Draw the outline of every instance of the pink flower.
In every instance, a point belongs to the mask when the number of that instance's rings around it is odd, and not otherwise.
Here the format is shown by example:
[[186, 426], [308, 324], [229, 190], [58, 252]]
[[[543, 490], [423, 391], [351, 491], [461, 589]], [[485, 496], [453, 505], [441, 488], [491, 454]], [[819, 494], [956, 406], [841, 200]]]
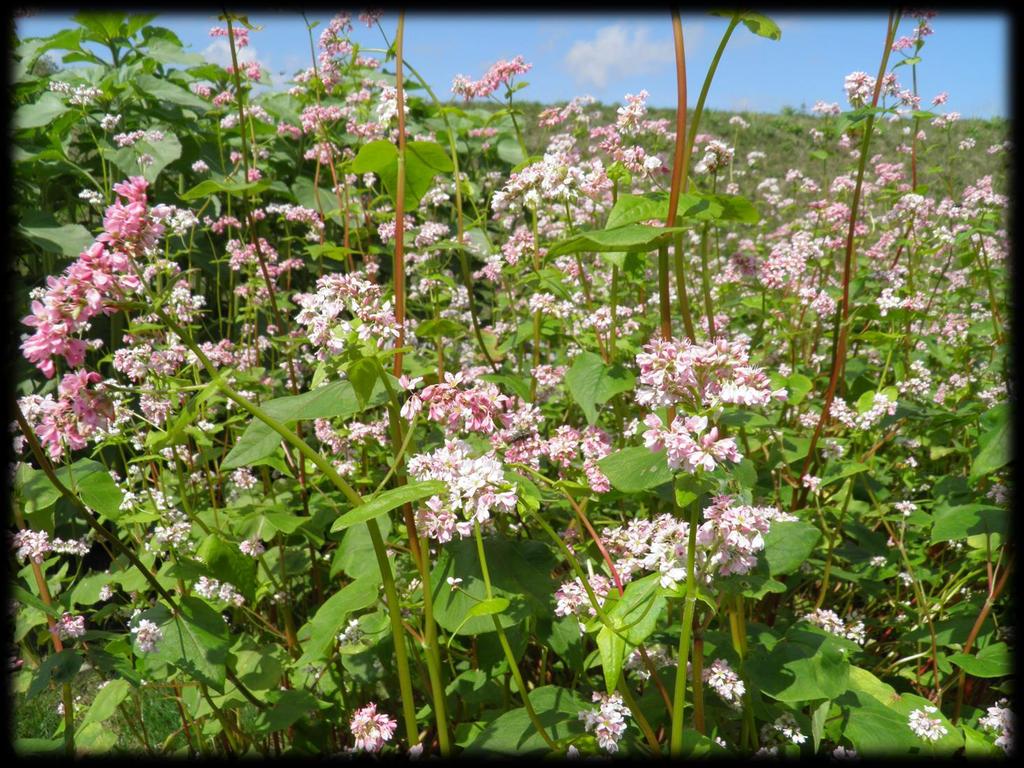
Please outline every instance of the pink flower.
[[390, 741], [397, 726], [397, 721], [392, 719], [386, 714], [376, 714], [377, 703], [371, 703], [355, 712], [350, 722], [350, 728], [355, 738], [354, 751], [378, 752], [386, 742]]

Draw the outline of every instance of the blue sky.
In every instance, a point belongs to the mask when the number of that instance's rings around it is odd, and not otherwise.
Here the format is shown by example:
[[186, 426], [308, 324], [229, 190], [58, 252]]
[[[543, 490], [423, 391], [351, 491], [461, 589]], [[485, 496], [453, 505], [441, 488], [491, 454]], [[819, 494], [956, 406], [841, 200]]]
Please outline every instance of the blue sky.
[[[647, 88], [652, 106], [675, 106], [675, 79], [671, 27], [667, 14], [508, 15], [430, 14], [409, 12], [406, 19], [406, 59], [432, 84], [439, 95], [448, 91], [452, 77], [459, 73], [478, 79], [494, 61], [521, 54], [533, 65], [523, 97], [544, 102], [563, 101], [586, 93], [606, 103], [621, 101], [624, 95]], [[733, 34], [707, 99], [710, 108], [774, 112], [785, 106], [811, 106], [818, 99], [843, 102], [843, 77], [854, 70], [876, 73], [887, 23], [885, 13], [811, 15], [789, 12], [772, 15], [783, 31], [779, 42], [754, 36], [742, 26]], [[927, 39], [918, 68], [919, 92], [925, 104], [942, 89], [951, 95], [945, 108], [971, 118], [1010, 115], [1009, 19], [997, 14], [941, 14], [931, 21], [935, 33]], [[251, 35], [251, 49], [280, 85], [297, 69], [309, 65], [309, 43], [304, 23], [298, 14], [253, 13], [249, 20], [266, 28]], [[693, 103], [727, 20], [711, 16], [683, 15], [688, 81]], [[188, 48], [222, 64], [226, 59], [225, 40], [208, 38], [209, 28], [217, 24], [215, 15], [160, 15], [153, 23], [173, 29]], [[40, 15], [16, 20], [20, 37], [43, 36], [73, 25], [68, 15]], [[383, 47], [379, 30], [367, 30], [357, 22], [353, 37], [365, 47]], [[382, 19], [383, 28], [393, 37], [396, 17], [391, 13]], [[322, 21], [316, 35], [331, 16], [315, 12], [309, 18]], [[915, 22], [907, 18], [899, 31], [909, 35]], [[909, 68], [899, 68], [900, 78], [909, 87]]]

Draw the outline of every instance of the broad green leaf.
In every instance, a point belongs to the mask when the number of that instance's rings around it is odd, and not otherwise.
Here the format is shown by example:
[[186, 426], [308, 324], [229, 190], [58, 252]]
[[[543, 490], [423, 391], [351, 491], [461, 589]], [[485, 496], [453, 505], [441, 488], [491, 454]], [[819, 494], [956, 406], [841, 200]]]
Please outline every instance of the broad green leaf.
[[14, 113], [13, 122], [15, 130], [24, 130], [46, 126], [62, 115], [68, 112], [70, 108], [58, 94], [45, 91], [39, 99], [32, 103], [23, 105], [17, 108]]
[[201, 199], [220, 192], [236, 196], [241, 196], [265, 190], [269, 187], [269, 182], [265, 179], [254, 182], [234, 183], [212, 179], [207, 179], [178, 196], [184, 201], [191, 201]]
[[[677, 217], [699, 221], [730, 220], [753, 224], [760, 220], [759, 214], [750, 202], [739, 196], [689, 192], [680, 195], [677, 205]], [[643, 221], [655, 220], [662, 221], [667, 220], [670, 199], [666, 193], [642, 195], [621, 194], [609, 215], [606, 224], [608, 230]]]
[[154, 660], [168, 663], [220, 693], [224, 692], [229, 641], [227, 625], [220, 614], [200, 599], [193, 597], [182, 597], [179, 602], [180, 614], [172, 614], [161, 627], [163, 636], [155, 651], [146, 655]]
[[644, 447], [629, 447], [611, 454], [599, 461], [598, 465], [615, 489], [624, 493], [638, 493], [658, 486], [671, 481], [673, 475], [667, 464], [667, 459], [665, 450], [656, 452]]
[[751, 12], [743, 12], [740, 17], [741, 21], [748, 29], [756, 35], [777, 41], [781, 39], [781, 30], [777, 24], [768, 17], [762, 14]]
[[1009, 423], [1004, 421], [983, 435], [979, 439], [979, 449], [975, 456], [970, 469], [969, 482], [974, 483], [981, 478], [1005, 466], [1011, 459], [1009, 447]]
[[[542, 756], [548, 753], [549, 749], [534, 727], [525, 709], [521, 707], [506, 712], [486, 725], [473, 741], [466, 746], [465, 755], [488, 756], [504, 754], [520, 757], [530, 755]], [[529, 700], [546, 732], [556, 741], [584, 735], [584, 726], [578, 715], [586, 706], [574, 691], [553, 686], [544, 686], [528, 692]]]
[[[302, 420], [350, 416], [363, 411], [351, 383], [345, 381], [331, 383], [299, 395], [276, 398], [262, 404], [261, 408], [269, 415], [286, 423]], [[257, 464], [274, 453], [282, 438], [266, 424], [254, 418], [221, 464], [221, 469], [232, 469]], [[386, 400], [387, 396], [383, 382], [378, 382], [367, 404], [376, 405]]]
[[236, 587], [249, 603], [254, 602], [257, 582], [257, 565], [256, 560], [242, 553], [236, 544], [227, 543], [216, 533], [210, 533], [197, 551], [197, 555], [207, 566], [216, 579], [229, 583]]
[[667, 228], [634, 224], [628, 224], [616, 228], [583, 232], [554, 244], [548, 249], [548, 257], [552, 258], [561, 255], [585, 252], [624, 251], [638, 251], [645, 252], [653, 250], [668, 241], [672, 234], [683, 231], [680, 227]]
[[448, 318], [437, 318], [422, 322], [415, 328], [415, 335], [419, 338], [434, 338], [434, 337], [454, 340], [466, 335], [467, 331], [466, 327], [462, 324]]
[[609, 366], [604, 363], [600, 356], [590, 352], [583, 352], [577, 356], [565, 377], [566, 384], [575, 401], [580, 405], [590, 425], [595, 425], [597, 418], [596, 404], [603, 404], [617, 394], [632, 389], [636, 377], [620, 365]]
[[[557, 587], [550, 575], [557, 562], [547, 544], [533, 540], [510, 541], [497, 537], [486, 537], [483, 541], [492, 583], [492, 597], [508, 599], [510, 603], [504, 612], [496, 615], [503, 628], [507, 629], [520, 624], [530, 616], [550, 617], [553, 607], [553, 595]], [[446, 543], [441, 548], [430, 576], [435, 618], [440, 626], [451, 633], [458, 629], [460, 635], [474, 635], [495, 632], [494, 623], [490, 616], [474, 616], [462, 623], [473, 606], [488, 599], [474, 538]], [[448, 584], [447, 578], [463, 579], [456, 589]]]
[[190, 91], [178, 85], [173, 81], [166, 78], [158, 78], [144, 73], [133, 77], [132, 84], [136, 90], [143, 98], [158, 102], [167, 102], [190, 108], [202, 113], [210, 109], [211, 105], [200, 98]]
[[1008, 512], [1003, 508], [986, 504], [971, 504], [951, 506], [944, 502], [933, 510], [932, 521], [931, 543], [964, 539], [971, 535], [999, 533], [1005, 532], [1008, 524]]
[[116, 679], [108, 682], [97, 694], [81, 723], [82, 726], [91, 723], [102, 723], [112, 716], [117, 711], [117, 707], [126, 697], [132, 688], [126, 679]]
[[[444, 149], [437, 143], [426, 141], [411, 141], [406, 143], [405, 166], [405, 205], [407, 209], [415, 209], [423, 196], [430, 188], [437, 173], [450, 173], [453, 167], [450, 159]], [[397, 192], [398, 165], [399, 153], [397, 147], [389, 141], [379, 140], [363, 145], [351, 165], [352, 171], [360, 174], [371, 172], [379, 176], [393, 200]]]
[[67, 648], [58, 653], [51, 653], [47, 655], [40, 665], [26, 694], [28, 699], [33, 699], [46, 690], [50, 682], [60, 683], [72, 681], [83, 663], [83, 657], [77, 649]]
[[301, 640], [308, 634], [308, 641], [303, 642], [303, 658], [298, 662], [305, 663], [325, 657], [337, 635], [341, 631], [350, 615], [354, 612], [370, 606], [378, 599], [380, 578], [364, 577], [351, 582], [326, 600], [317, 610], [312, 619], [298, 631]]
[[765, 537], [765, 559], [769, 567], [770, 575], [775, 576], [790, 573], [798, 569], [808, 558], [822, 535], [816, 526], [799, 521], [793, 522], [774, 522]]
[[614, 691], [620, 678], [627, 647], [624, 639], [606, 626], [602, 626], [597, 635], [596, 640], [600, 655], [606, 688], [609, 693]]
[[331, 527], [331, 531], [335, 532], [386, 514], [397, 507], [432, 496], [447, 493], [448, 487], [445, 482], [437, 480], [426, 480], [397, 487], [380, 493], [365, 503], [354, 508], [337, 519]]
[[499, 158], [513, 166], [518, 166], [524, 163], [526, 158], [518, 141], [510, 137], [501, 138], [495, 147]]
[[362, 357], [349, 364], [346, 369], [347, 378], [351, 385], [361, 407], [366, 408], [378, 379], [378, 365], [372, 358]]
[[827, 639], [823, 639], [815, 646], [792, 640], [787, 637], [778, 643], [769, 654], [759, 650], [743, 665], [756, 688], [766, 695], [783, 702], [802, 703], [819, 700], [833, 699], [844, 693], [848, 689], [849, 663], [844, 653]]
[[973, 655], [958, 653], [947, 656], [948, 661], [964, 670], [968, 674], [974, 677], [985, 678], [995, 678], [1013, 675], [1013, 667], [1010, 654], [1005, 643], [1000, 642], [983, 648]]
[[24, 212], [17, 229], [24, 237], [47, 252], [60, 254], [71, 257], [76, 257], [93, 243], [95, 238], [86, 228], [79, 224], [71, 224], [59, 225], [52, 217], [31, 212]]
[[318, 700], [312, 693], [306, 690], [293, 689], [272, 692], [269, 697], [272, 701], [272, 706], [259, 713], [254, 724], [254, 728], [257, 733], [264, 734], [287, 729], [311, 711], [326, 708], [327, 704]]

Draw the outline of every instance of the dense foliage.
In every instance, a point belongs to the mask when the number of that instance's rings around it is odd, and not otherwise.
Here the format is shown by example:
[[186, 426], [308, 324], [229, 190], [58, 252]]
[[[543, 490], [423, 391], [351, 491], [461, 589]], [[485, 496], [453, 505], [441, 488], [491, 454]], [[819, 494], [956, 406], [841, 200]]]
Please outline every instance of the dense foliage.
[[[927, 59], [928, 15], [891, 16], [864, 68], [845, 79], [849, 105], [815, 103], [812, 117], [703, 113], [711, 72], [690, 76], [691, 110], [652, 112], [642, 91], [613, 111], [584, 98], [542, 109], [516, 104], [531, 66], [520, 57], [435, 90], [402, 55], [402, 39], [371, 13], [310, 29], [311, 66], [279, 88], [246, 54], [250, 36], [270, 34], [233, 15], [210, 32], [229, 41], [233, 67], [208, 64], [151, 15], [79, 14], [75, 28], [15, 43], [13, 76], [13, 167], [18, 365], [11, 524], [12, 684], [19, 750], [205, 755], [367, 752], [400, 754], [1001, 755], [1012, 748], [1008, 513], [1007, 222], [1005, 125], [962, 120], [911, 86]], [[721, 54], [732, 35], [781, 36], [767, 16], [726, 12]], [[354, 22], [381, 27], [382, 49], [360, 49], [347, 37]]]

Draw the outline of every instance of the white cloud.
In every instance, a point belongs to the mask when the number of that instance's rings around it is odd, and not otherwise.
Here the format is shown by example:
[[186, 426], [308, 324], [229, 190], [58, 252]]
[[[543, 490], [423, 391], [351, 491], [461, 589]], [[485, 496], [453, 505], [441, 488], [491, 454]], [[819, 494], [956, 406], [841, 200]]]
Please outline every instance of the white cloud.
[[[231, 57], [230, 46], [226, 38], [218, 38], [203, 49], [202, 54], [209, 62], [224, 67], [231, 66]], [[240, 63], [256, 60], [267, 70], [271, 71], [267, 61], [261, 59], [256, 48], [250, 45], [237, 51], [237, 57]]]
[[[599, 29], [593, 39], [576, 41], [565, 56], [564, 63], [580, 86], [592, 85], [602, 89], [611, 82], [630, 76], [650, 74], [674, 62], [674, 45], [670, 35], [666, 34], [659, 39], [651, 40], [649, 27], [618, 23]], [[691, 29], [687, 29], [687, 38]]]

